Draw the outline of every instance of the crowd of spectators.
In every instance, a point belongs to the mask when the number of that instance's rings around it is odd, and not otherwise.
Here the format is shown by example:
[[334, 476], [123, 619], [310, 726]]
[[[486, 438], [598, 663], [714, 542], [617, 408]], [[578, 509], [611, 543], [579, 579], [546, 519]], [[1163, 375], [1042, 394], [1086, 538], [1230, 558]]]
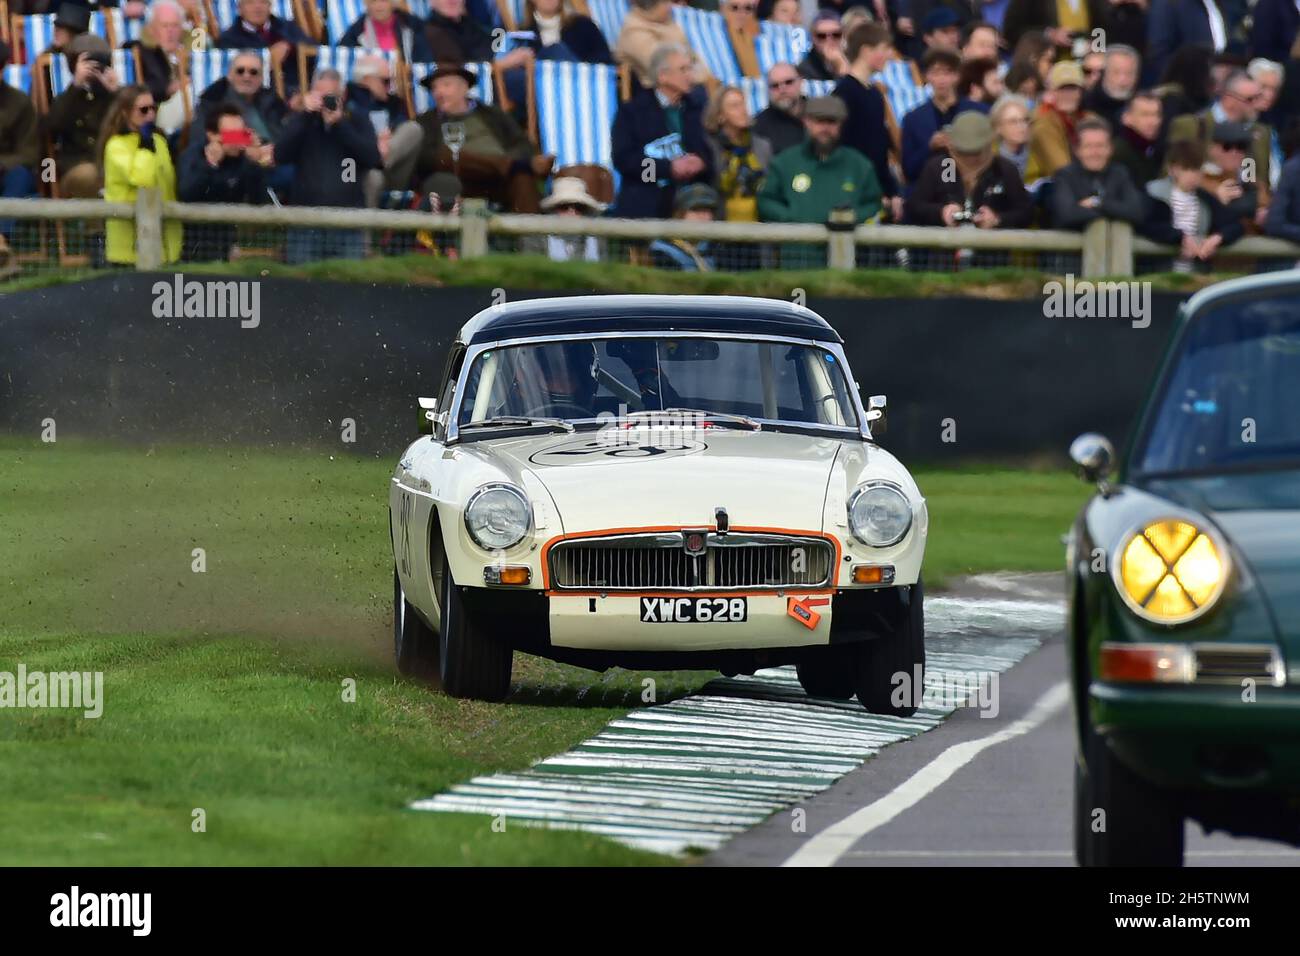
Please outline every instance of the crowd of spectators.
[[[72, 82], [39, 118], [22, 90], [0, 84], [0, 190], [6, 198], [35, 195], [42, 158], [54, 159], [56, 195], [130, 201], [138, 188], [153, 186], [183, 201], [376, 207], [399, 195], [416, 207], [455, 213], [463, 197], [484, 197], [507, 212], [846, 225], [880, 221], [956, 229], [1085, 228], [1097, 218], [1127, 222], [1141, 235], [1178, 248], [1175, 269], [1205, 268], [1219, 250], [1247, 234], [1266, 234], [1300, 242], [1300, 5], [1293, 0], [846, 0], [811, 9], [807, 0], [699, 0], [720, 13], [746, 76], [764, 19], [802, 29], [810, 48], [798, 62], [779, 62], [766, 72], [767, 106], [752, 116], [745, 89], [714, 78], [673, 15], [673, 0], [631, 0], [618, 37], [608, 37], [570, 0], [528, 0], [507, 44], [491, 0], [431, 0], [427, 18], [416, 17], [397, 0], [366, 0], [364, 14], [342, 34], [342, 44], [361, 48], [350, 75], [319, 68], [299, 78], [299, 48], [313, 43], [298, 24], [274, 16], [270, 0], [239, 0], [237, 21], [223, 26], [215, 45], [249, 52], [232, 57], [226, 74], [189, 104], [181, 94], [183, 50], [201, 14], [194, 0], [122, 0], [123, 14], [143, 20], [141, 38], [128, 44], [140, 65], [139, 85], [127, 86], [115, 75], [107, 42], [89, 33], [87, 6], [18, 1], [13, 13], [56, 12], [53, 54], [65, 58]], [[541, 59], [625, 65], [631, 86], [612, 123], [609, 163], [619, 185], [609, 203], [595, 197], [592, 178], [560, 173], [529, 135], [522, 91], [527, 67]], [[361, 230], [303, 230], [288, 236], [289, 260], [366, 254]], [[168, 257], [221, 257], [236, 245], [233, 227], [183, 236], [170, 228], [164, 242]], [[668, 268], [707, 270], [718, 262], [708, 244], [661, 240], [649, 246], [650, 261]], [[423, 79], [433, 106], [415, 117], [396, 88], [391, 59], [438, 64]], [[513, 109], [478, 100], [469, 62], [493, 61]], [[555, 258], [598, 258], [605, 245], [565, 234], [545, 243]], [[914, 77], [919, 99], [900, 116], [885, 80], [888, 69]], [[130, 262], [132, 235], [109, 226], [102, 247], [107, 261]], [[283, 96], [265, 82], [265, 50], [284, 81]], [[808, 265], [808, 250], [780, 249], [780, 264]], [[805, 80], [823, 81], [823, 95], [804, 95]]]

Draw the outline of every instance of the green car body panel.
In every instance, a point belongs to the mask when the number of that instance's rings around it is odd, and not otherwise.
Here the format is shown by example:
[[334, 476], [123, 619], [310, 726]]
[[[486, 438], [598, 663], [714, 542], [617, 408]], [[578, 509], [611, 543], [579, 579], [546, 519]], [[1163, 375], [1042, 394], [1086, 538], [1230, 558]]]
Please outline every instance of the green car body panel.
[[[1133, 472], [1133, 457], [1151, 427], [1189, 326], [1212, 310], [1242, 298], [1294, 299], [1300, 309], [1300, 273], [1290, 272], [1213, 286], [1186, 303], [1114, 484], [1085, 504], [1068, 537], [1069, 658], [1079, 749], [1091, 729], [1100, 735], [1117, 758], [1153, 786], [1188, 796], [1187, 814], [1213, 827], [1269, 835], [1270, 825], [1241, 820], [1222, 808], [1231, 794], [1272, 799], [1300, 819], [1300, 454], [1293, 463], [1271, 461], [1266, 467], [1144, 476]], [[1166, 626], [1142, 619], [1127, 606], [1111, 576], [1111, 563], [1132, 532], [1161, 517], [1187, 517], [1226, 542], [1231, 567], [1224, 591], [1212, 609], [1188, 623]], [[1256, 682], [1252, 701], [1242, 685], [1205, 683], [1155, 684], [1098, 681], [1101, 645], [1105, 643], [1200, 643], [1270, 645], [1278, 648], [1286, 677], [1282, 687]]]

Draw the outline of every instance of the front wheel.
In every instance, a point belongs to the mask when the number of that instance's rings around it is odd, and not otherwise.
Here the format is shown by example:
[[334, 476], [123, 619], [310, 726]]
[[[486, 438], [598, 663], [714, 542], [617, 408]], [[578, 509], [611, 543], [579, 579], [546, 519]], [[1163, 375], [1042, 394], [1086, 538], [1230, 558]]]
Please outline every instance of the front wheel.
[[899, 611], [893, 632], [856, 644], [858, 650], [855, 687], [859, 701], [870, 713], [907, 718], [915, 714], [924, 693], [923, 683], [925, 659], [924, 633], [923, 585], [920, 579], [899, 598], [907, 602]]
[[1183, 865], [1185, 828], [1183, 816], [1169, 796], [1140, 778], [1116, 757], [1099, 734], [1089, 728], [1085, 731], [1086, 767], [1076, 762], [1074, 819], [1076, 856], [1080, 866], [1107, 867], [1118, 866], [1179, 867]]
[[832, 645], [827, 647], [811, 649], [815, 652], [796, 665], [798, 679], [806, 694], [811, 697], [843, 701], [849, 700], [854, 694], [854, 678], [852, 648], [847, 645]]
[[439, 672], [442, 689], [451, 696], [496, 702], [504, 700], [509, 691], [512, 668], [512, 647], [476, 620], [464, 602], [461, 589], [456, 585], [444, 556], [440, 583]]

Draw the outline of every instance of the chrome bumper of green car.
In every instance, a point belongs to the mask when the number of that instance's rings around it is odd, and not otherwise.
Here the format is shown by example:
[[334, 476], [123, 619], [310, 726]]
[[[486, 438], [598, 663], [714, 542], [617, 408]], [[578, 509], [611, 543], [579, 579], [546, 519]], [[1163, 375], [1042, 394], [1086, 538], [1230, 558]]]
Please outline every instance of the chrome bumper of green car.
[[1287, 688], [1257, 687], [1254, 701], [1243, 701], [1243, 690], [1235, 686], [1187, 686], [1129, 685], [1094, 682], [1088, 690], [1092, 723], [1123, 763], [1154, 785], [1171, 789], [1300, 791], [1300, 692]]

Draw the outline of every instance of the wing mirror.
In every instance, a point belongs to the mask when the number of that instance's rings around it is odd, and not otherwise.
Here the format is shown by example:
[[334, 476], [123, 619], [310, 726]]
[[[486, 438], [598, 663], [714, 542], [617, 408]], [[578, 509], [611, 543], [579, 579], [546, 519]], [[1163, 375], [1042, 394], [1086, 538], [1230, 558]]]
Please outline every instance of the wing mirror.
[[438, 402], [437, 398], [427, 397], [421, 397], [417, 399], [419, 408], [418, 433], [423, 434], [432, 434]]
[[887, 431], [887, 397], [883, 395], [874, 395], [869, 397], [867, 404], [866, 418], [873, 438], [879, 438]]
[[1106, 437], [1096, 433], [1086, 433], [1077, 437], [1070, 446], [1069, 455], [1077, 467], [1080, 477], [1084, 480], [1098, 485], [1103, 494], [1108, 493], [1108, 484], [1107, 480], [1113, 469], [1116, 457], [1114, 447]]

